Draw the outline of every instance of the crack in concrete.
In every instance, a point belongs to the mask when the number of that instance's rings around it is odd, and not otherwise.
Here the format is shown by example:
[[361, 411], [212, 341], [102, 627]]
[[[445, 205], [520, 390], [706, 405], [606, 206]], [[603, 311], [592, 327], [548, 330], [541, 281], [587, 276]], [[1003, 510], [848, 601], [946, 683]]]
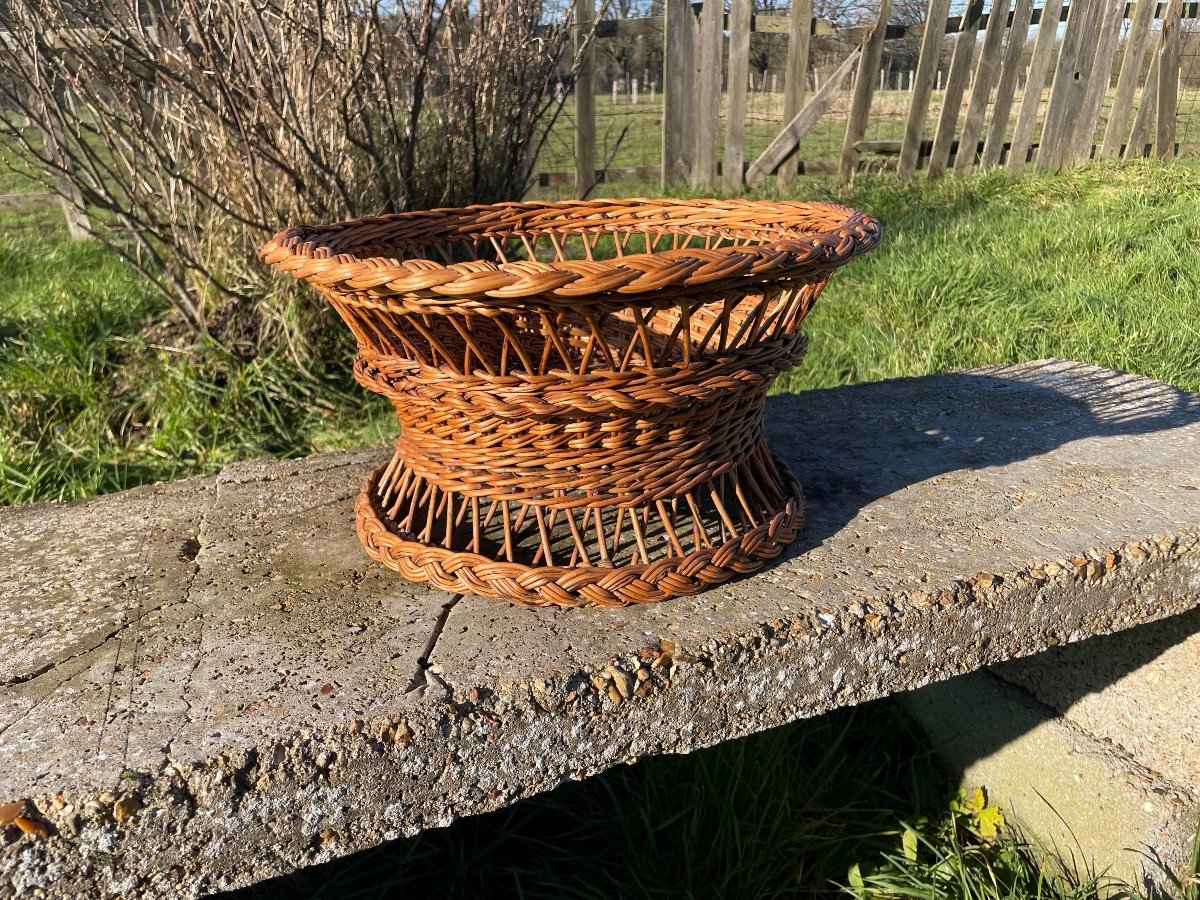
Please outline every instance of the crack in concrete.
[[[430, 673], [436, 678], [438, 674], [430, 672], [430, 662], [433, 652], [440, 637], [444, 630], [451, 611], [466, 596], [462, 594], [454, 594], [448, 602], [443, 605], [435, 621], [433, 630], [428, 639], [421, 655], [417, 661], [417, 667], [412, 678], [403, 692], [407, 694], [417, 691], [422, 692], [427, 688]], [[445, 681], [438, 679], [444, 686]]]
[[[141, 616], [132, 619], [128, 619], [86, 646], [65, 657], [53, 659], [37, 669], [1, 682], [0, 687], [13, 687], [33, 681], [56, 669], [66, 666], [74, 661], [99, 649], [133, 625]], [[129, 610], [122, 611], [127, 614]]]
[[[210, 515], [217, 505], [220, 499], [222, 484], [218, 481], [214, 494], [212, 503], [201, 512], [197, 520], [195, 539], [198, 548], [192, 559], [192, 573], [183, 587], [180, 605], [192, 605], [191, 594], [203, 568], [208, 548], [213, 546], [206, 533]], [[170, 761], [173, 745], [181, 736], [186, 725], [192, 721], [192, 702], [186, 697], [195, 673], [203, 657], [202, 653], [204, 634], [204, 617], [202, 609], [198, 608], [192, 620], [199, 622], [199, 633], [196, 640], [196, 658], [186, 674], [184, 682], [178, 693], [179, 700], [185, 704], [186, 710], [178, 729], [162, 747], [165, 758]]]

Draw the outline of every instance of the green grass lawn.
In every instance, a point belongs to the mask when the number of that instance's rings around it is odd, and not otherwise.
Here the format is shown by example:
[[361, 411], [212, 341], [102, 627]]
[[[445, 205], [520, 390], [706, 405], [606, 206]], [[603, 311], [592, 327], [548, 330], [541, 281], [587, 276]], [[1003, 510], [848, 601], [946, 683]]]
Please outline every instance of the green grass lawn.
[[[253, 889], [245, 897], [796, 897], [838, 892], [843, 884], [860, 896], [1098, 897], [1099, 885], [1043, 866], [1012, 832], [997, 843], [980, 838], [975, 822], [950, 808], [946, 789], [896, 706], [880, 702], [681, 758], [661, 759], [614, 771], [493, 815], [474, 819]], [[798, 182], [796, 197], [834, 199], [875, 213], [886, 225], [883, 245], [836, 275], [808, 321], [810, 355], [777, 389], [790, 390], [1059, 355], [1142, 374], [1200, 391], [1200, 166], [1185, 160], [1168, 168], [1153, 162], [1095, 166], [1057, 176], [1011, 177], [998, 172], [936, 182], [865, 179], [848, 192], [811, 180]], [[349, 382], [350, 343], [330, 315], [325, 357], [302, 368], [283, 350], [236, 358], [206, 344], [182, 350], [162, 300], [129, 269], [92, 244], [67, 242], [61, 221], [5, 219], [0, 248], [0, 504], [74, 498], [214, 469], [245, 456], [295, 455], [382, 441], [394, 431], [389, 407]], [[915, 839], [923, 850], [912, 860], [903, 851]], [[941, 890], [948, 871], [960, 888]], [[907, 845], [901, 820], [914, 826]]]
[[860, 186], [848, 193], [816, 192], [877, 214], [885, 224], [881, 248], [837, 273], [808, 320], [810, 355], [781, 385], [788, 390], [1053, 356], [1065, 357], [1146, 375], [1196, 392], [1200, 385], [1200, 165], [1182, 161], [1169, 168], [1155, 162], [1097, 165], [1063, 175], [1014, 177], [998, 172], [930, 183], [920, 179], [907, 186], [891, 179], [860, 179]]

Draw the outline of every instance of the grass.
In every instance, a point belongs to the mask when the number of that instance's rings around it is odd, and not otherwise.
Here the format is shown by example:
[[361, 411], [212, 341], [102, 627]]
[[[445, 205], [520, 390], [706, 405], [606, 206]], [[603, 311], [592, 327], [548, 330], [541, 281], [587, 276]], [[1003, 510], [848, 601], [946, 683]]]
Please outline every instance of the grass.
[[[510, 808], [257, 887], [243, 897], [680, 897], [800, 897], [848, 891], [860, 897], [1097, 897], [1113, 886], [1099, 873], [1070, 874], [1012, 829], [991, 840], [971, 831], [896, 705], [881, 702], [684, 757], [649, 760]], [[870, 178], [848, 192], [802, 180], [798, 194], [831, 198], [869, 210], [885, 222], [881, 248], [837, 274], [808, 321], [810, 357], [778, 386], [790, 390], [1049, 356], [1069, 357], [1146, 375], [1200, 391], [1200, 208], [1200, 166], [1184, 161], [1168, 168], [1152, 162], [1091, 167], [1057, 176], [986, 174], [934, 182]], [[93, 245], [67, 243], [57, 218], [5, 218], [0, 249], [0, 505], [79, 497], [218, 468], [233, 458], [294, 455], [381, 441], [393, 432], [390, 410], [348, 381], [349, 343], [330, 315], [321, 325], [331, 336], [322, 359], [303, 371], [283, 353], [232, 356], [208, 344], [181, 348], [162, 301], [128, 269]], [[1179, 874], [1173, 897], [1198, 900], [1196, 886]]]
[[318, 365], [311, 376], [298, 372], [293, 360], [281, 353], [238, 359], [210, 344], [177, 347], [162, 299], [131, 270], [95, 244], [44, 239], [39, 231], [8, 229], [0, 237], [0, 493], [0, 505], [47, 500], [66, 500], [214, 470], [234, 459], [266, 455], [289, 456], [382, 440], [384, 419], [349, 381], [347, 367]]
[[787, 390], [1055, 356], [1071, 358], [1142, 374], [1194, 391], [1200, 389], [1200, 217], [1194, 200], [1200, 190], [1200, 167], [1191, 162], [1095, 165], [1063, 175], [1010, 176], [1000, 172], [905, 185], [891, 179], [863, 179], [852, 192], [823, 194], [877, 214], [886, 225], [881, 248], [836, 274], [805, 325], [811, 338], [809, 358], [780, 383]]

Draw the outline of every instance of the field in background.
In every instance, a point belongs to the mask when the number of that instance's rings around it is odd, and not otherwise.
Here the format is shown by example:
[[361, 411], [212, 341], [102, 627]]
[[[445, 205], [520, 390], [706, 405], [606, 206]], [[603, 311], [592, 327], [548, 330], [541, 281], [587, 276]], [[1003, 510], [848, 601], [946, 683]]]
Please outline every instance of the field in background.
[[[637, 178], [619, 178], [596, 186], [592, 197], [653, 195], [660, 192], [658, 168], [661, 162], [663, 101], [660, 94], [652, 100], [644, 93], [634, 105], [627, 94], [619, 94], [615, 105], [609, 92], [596, 95], [596, 168], [644, 168]], [[574, 142], [573, 99], [570, 95], [547, 138], [537, 166], [553, 183], [541, 186], [535, 195], [545, 199], [569, 199], [574, 197]], [[838, 93], [831, 107], [801, 142], [797, 159], [837, 164], [841, 154], [851, 95], [845, 88]], [[780, 92], [752, 91], [748, 95], [744, 145], [747, 166], [766, 148], [782, 128], [783, 96]], [[901, 141], [912, 97], [909, 91], [881, 90], [874, 93], [865, 141]], [[1185, 156], [1200, 156], [1200, 88], [1184, 88], [1180, 93], [1176, 138]], [[931, 141], [943, 105], [944, 91], [933, 91], [924, 130], [924, 138]], [[865, 153], [862, 162], [870, 168], [883, 170], [894, 163], [894, 156]], [[1102, 136], [1114, 95], [1111, 89], [1106, 95], [1097, 133]], [[721, 108], [721, 131], [715, 138], [721, 157], [727, 111], [724, 97]], [[970, 95], [962, 100], [959, 121], [964, 119]], [[1024, 94], [1017, 90], [1012, 107], [1018, 109]], [[1049, 87], [1042, 92], [1042, 116], [1050, 93]], [[795, 190], [802, 190], [807, 182], [802, 178]], [[1015, 123], [1009, 120], [1008, 136]], [[1035, 129], [1035, 144], [1040, 132]]]

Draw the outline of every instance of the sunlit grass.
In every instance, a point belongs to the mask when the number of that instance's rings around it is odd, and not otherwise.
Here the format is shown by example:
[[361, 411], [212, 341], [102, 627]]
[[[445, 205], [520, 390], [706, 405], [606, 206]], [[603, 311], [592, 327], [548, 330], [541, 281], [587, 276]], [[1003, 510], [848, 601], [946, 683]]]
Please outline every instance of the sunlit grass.
[[1147, 375], [1189, 390], [1200, 390], [1200, 210], [1200, 167], [1191, 163], [1098, 165], [1062, 175], [1015, 177], [996, 172], [959, 179], [905, 183], [893, 178], [863, 179], [852, 191], [812, 191], [869, 211], [883, 220], [886, 234], [880, 247], [836, 274], [805, 325], [810, 337], [810, 357], [780, 383], [787, 390], [1057, 356]]

